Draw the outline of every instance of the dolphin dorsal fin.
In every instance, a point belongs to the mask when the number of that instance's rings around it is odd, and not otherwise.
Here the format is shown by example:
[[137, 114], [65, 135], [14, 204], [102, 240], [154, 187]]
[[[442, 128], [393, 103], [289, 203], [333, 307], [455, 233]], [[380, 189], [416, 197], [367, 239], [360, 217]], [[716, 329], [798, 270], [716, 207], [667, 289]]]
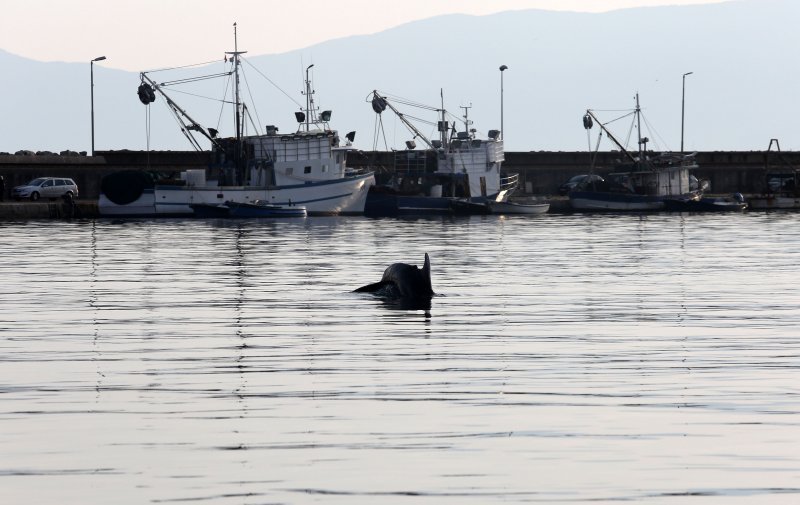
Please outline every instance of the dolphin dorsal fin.
[[425, 254], [424, 264], [422, 269], [422, 273], [425, 279], [427, 286], [428, 291], [433, 294], [431, 278], [431, 269], [429, 256], [427, 252]]

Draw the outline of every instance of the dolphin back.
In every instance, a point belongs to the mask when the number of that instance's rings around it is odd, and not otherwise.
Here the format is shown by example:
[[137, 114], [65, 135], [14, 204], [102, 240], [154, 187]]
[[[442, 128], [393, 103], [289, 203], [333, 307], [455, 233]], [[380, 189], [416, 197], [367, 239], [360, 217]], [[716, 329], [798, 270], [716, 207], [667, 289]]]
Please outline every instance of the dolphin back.
[[369, 292], [379, 294], [391, 298], [415, 299], [430, 298], [434, 295], [431, 283], [429, 254], [425, 253], [424, 265], [421, 269], [416, 266], [403, 263], [395, 263], [385, 269], [381, 281], [358, 288], [354, 292]]
[[404, 298], [417, 298], [432, 297], [434, 293], [432, 289], [430, 273], [430, 259], [426, 252], [423, 268], [421, 269], [414, 265], [410, 265], [402, 263], [397, 263], [389, 266], [385, 271], [383, 275], [382, 282], [393, 283], [397, 290], [397, 296]]

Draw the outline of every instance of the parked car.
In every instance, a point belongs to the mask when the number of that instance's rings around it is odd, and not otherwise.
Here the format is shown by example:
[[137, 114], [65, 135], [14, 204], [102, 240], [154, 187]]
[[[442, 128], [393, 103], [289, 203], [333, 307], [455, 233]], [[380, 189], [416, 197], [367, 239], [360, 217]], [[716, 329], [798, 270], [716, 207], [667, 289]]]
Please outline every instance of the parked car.
[[603, 178], [598, 175], [590, 174], [583, 174], [574, 176], [560, 186], [559, 185], [558, 191], [560, 195], [566, 195], [573, 190], [579, 185], [583, 183], [599, 182], [603, 182]]
[[15, 199], [19, 199], [28, 198], [35, 201], [41, 198], [57, 198], [69, 195], [73, 198], [77, 198], [78, 194], [78, 188], [74, 180], [67, 178], [41, 177], [33, 180], [24, 185], [18, 186], [13, 189], [11, 196]]

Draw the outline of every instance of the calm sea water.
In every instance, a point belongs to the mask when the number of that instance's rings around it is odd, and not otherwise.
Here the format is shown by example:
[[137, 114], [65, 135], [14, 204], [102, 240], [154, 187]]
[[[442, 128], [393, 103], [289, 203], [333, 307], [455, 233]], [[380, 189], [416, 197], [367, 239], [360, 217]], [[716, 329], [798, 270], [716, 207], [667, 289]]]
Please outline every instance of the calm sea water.
[[[337, 218], [273, 221], [96, 221], [0, 223], [0, 504], [134, 504], [151, 503], [274, 504], [700, 503], [800, 503], [800, 213], [748, 213], [740, 215], [625, 215], [397, 220]], [[425, 251], [431, 256], [435, 296], [430, 312], [399, 310], [351, 289], [378, 280], [387, 264], [399, 261], [421, 265]]]

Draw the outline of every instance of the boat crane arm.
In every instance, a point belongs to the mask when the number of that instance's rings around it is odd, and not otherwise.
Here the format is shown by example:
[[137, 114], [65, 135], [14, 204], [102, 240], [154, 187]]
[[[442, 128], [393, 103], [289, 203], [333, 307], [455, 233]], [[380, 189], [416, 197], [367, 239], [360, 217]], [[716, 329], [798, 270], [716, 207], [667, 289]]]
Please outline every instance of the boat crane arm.
[[[193, 145], [200, 150], [200, 146], [188, 130], [198, 131], [214, 145], [222, 150], [223, 147], [217, 139], [205, 128], [196, 121], [164, 92], [161, 85], [152, 80], [144, 71], [140, 75], [142, 82], [139, 93], [141, 101], [146, 105], [154, 100], [153, 90], [159, 92], [164, 98], [168, 104], [176, 114], [181, 114], [191, 125], [185, 125], [184, 133]], [[142, 86], [149, 86], [150, 90], [150, 98], [146, 93], [144, 99], [142, 95]]]
[[[588, 116], [596, 122], [599, 126], [607, 135], [633, 163], [637, 163], [636, 158], [629, 152], [625, 148], [614, 136], [600, 121], [593, 113], [592, 111], [587, 109], [586, 116]], [[588, 131], [591, 126], [591, 122], [584, 121], [584, 125]]]
[[436, 149], [428, 138], [424, 135], [406, 118], [404, 114], [399, 111], [383, 96], [375, 89], [372, 93], [373, 97], [371, 101], [373, 109], [376, 113], [381, 114], [385, 109], [387, 107], [391, 109], [403, 123], [406, 127], [413, 132], [416, 138], [420, 138], [430, 149]]

